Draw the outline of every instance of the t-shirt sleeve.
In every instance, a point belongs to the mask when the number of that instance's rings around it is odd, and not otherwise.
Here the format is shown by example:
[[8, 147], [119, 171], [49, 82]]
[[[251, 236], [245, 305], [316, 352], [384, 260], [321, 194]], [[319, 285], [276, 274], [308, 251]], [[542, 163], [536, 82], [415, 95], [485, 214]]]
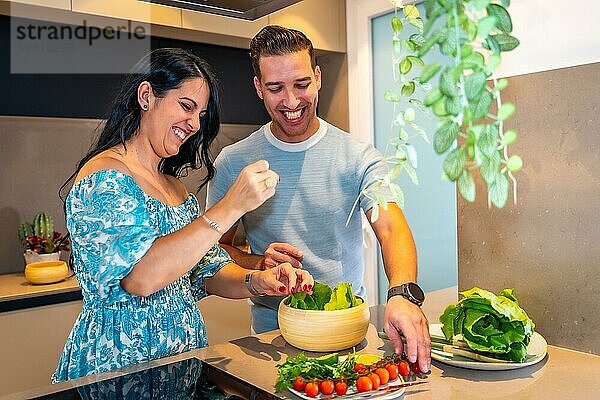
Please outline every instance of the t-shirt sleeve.
[[233, 179], [230, 170], [227, 158], [227, 150], [223, 149], [216, 159], [214, 164], [215, 168], [215, 174], [213, 178], [208, 184], [207, 189], [206, 209], [211, 207], [220, 200], [221, 200], [233, 183]]
[[104, 304], [112, 304], [129, 300], [133, 295], [127, 292], [121, 287], [120, 282], [133, 268], [148, 251], [160, 233], [151, 225], [150, 215], [146, 207], [144, 194], [132, 178], [116, 171], [100, 171], [84, 184], [78, 185], [77, 192], [72, 197], [67, 210], [67, 220], [72, 239], [81, 250], [79, 256], [83, 258], [82, 263], [87, 273], [96, 284], [98, 297]]
[[[363, 193], [363, 190], [373, 188], [377, 185], [378, 179], [382, 178], [388, 172], [388, 168], [381, 153], [371, 145], [367, 145], [363, 150], [358, 165], [358, 174], [361, 184], [360, 189], [360, 193]], [[373, 207], [375, 200], [362, 194], [359, 201], [360, 206], [363, 211], [366, 212]], [[389, 202], [396, 202], [396, 201], [388, 187], [382, 185], [376, 192], [385, 196]]]
[[205, 291], [204, 283], [205, 279], [213, 276], [222, 268], [226, 265], [234, 262], [225, 250], [220, 245], [215, 244], [191, 270], [190, 278], [192, 294], [195, 300], [198, 301], [209, 294]]

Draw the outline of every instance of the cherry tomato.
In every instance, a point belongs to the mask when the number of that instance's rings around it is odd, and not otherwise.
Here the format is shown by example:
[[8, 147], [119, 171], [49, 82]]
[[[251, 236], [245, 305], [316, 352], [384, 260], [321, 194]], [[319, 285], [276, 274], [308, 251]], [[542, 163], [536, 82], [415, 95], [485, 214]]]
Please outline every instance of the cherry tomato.
[[369, 377], [365, 376], [360, 376], [356, 382], [356, 387], [358, 392], [367, 392], [372, 390], [373, 389], [373, 385], [372, 381]]
[[298, 376], [294, 381], [292, 387], [293, 385], [293, 389], [299, 391], [304, 391], [306, 384], [304, 381], [304, 379], [302, 376]]
[[420, 374], [422, 373], [418, 364], [419, 363], [416, 363], [411, 365], [411, 370], [416, 374]]
[[403, 360], [399, 362], [398, 366], [399, 374], [404, 377], [408, 376], [410, 373], [410, 366], [408, 362], [404, 360]]
[[344, 381], [340, 381], [336, 383], [335, 384], [335, 391], [337, 395], [341, 396], [346, 394], [348, 389], [348, 386], [346, 382]]
[[361, 374], [365, 372], [366, 372], [366, 367], [365, 365], [361, 363], [356, 363], [353, 368], [356, 373], [357, 371], [360, 375]]
[[375, 370], [375, 374], [376, 374], [379, 376], [381, 385], [383, 385], [387, 384], [390, 379], [390, 375], [387, 369], [385, 368], [378, 368]]
[[386, 368], [389, 374], [389, 379], [392, 380], [396, 379], [397, 378], [399, 374], [399, 370], [397, 365], [395, 364], [389, 364], [384, 368]]
[[329, 395], [333, 393], [334, 391], [334, 383], [331, 379], [326, 379], [320, 383], [320, 389], [321, 393], [325, 395]]
[[366, 376], [371, 380], [373, 385], [373, 389], [376, 390], [378, 389], [381, 383], [381, 381], [379, 377], [376, 373], [370, 373], [370, 374]]
[[315, 382], [310, 382], [306, 384], [305, 389], [305, 394], [309, 397], [316, 397], [319, 393], [319, 384]]

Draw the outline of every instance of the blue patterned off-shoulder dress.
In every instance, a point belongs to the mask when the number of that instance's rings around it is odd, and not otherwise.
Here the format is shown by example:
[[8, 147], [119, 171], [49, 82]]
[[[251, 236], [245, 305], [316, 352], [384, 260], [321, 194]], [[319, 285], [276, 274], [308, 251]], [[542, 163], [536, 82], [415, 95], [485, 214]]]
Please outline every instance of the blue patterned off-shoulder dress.
[[144, 193], [132, 177], [115, 170], [102, 170], [86, 176], [74, 185], [66, 200], [67, 227], [71, 234], [75, 273], [83, 293], [83, 307], [67, 340], [52, 381], [57, 382], [116, 369], [133, 364], [155, 359], [206, 346], [207, 338], [204, 322], [195, 302], [207, 295], [203, 286], [205, 278], [213, 276], [220, 268], [233, 261], [222, 248], [216, 245], [187, 273], [165, 288], [145, 298], [130, 294], [121, 287], [120, 281], [146, 253], [157, 238], [181, 229], [200, 216], [200, 207], [196, 198], [191, 193], [185, 202], [177, 206], [166, 205]]

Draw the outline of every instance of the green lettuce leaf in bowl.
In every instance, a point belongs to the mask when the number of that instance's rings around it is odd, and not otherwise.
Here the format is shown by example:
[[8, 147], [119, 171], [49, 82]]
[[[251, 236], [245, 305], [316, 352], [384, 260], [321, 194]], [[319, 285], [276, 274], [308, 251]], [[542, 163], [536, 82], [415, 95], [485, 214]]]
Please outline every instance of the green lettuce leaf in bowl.
[[363, 300], [354, 294], [352, 288], [352, 284], [348, 282], [339, 283], [336, 288], [332, 289], [329, 285], [315, 281], [312, 296], [304, 292], [292, 293], [286, 300], [286, 304], [293, 308], [308, 310], [325, 310], [330, 311], [347, 309], [362, 304]]
[[486, 353], [492, 357], [515, 362], [524, 362], [527, 354], [527, 348], [535, 327], [533, 322], [519, 305], [518, 301], [514, 294], [514, 289], [505, 289], [497, 295], [491, 292], [476, 287], [468, 291], [460, 292], [463, 297], [458, 303], [449, 305], [439, 319], [443, 325], [442, 330], [446, 339], [451, 340], [458, 336], [473, 350]]

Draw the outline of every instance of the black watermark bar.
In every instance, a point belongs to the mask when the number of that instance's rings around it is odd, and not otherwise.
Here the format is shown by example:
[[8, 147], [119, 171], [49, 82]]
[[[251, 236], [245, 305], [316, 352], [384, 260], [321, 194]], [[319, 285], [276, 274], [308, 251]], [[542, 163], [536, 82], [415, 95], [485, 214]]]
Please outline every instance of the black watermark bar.
[[28, 18], [26, 11], [20, 10], [18, 4], [12, 3], [10, 34], [11, 74], [121, 74], [128, 73], [136, 62], [151, 50], [150, 25], [136, 21], [95, 18], [90, 15], [90, 20], [75, 13], [70, 14], [69, 24], [65, 23]]

